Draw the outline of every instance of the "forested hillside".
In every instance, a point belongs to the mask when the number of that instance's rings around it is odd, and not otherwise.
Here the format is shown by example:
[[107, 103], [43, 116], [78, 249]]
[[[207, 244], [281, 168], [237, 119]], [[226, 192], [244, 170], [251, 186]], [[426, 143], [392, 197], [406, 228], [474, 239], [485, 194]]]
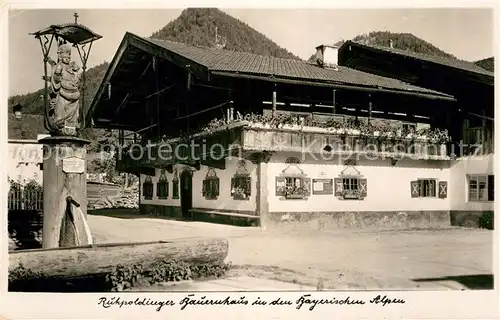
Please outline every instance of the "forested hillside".
[[[152, 35], [152, 38], [179, 42], [206, 47], [214, 47], [218, 44], [225, 49], [236, 51], [246, 52], [275, 57], [295, 59], [300, 59], [285, 49], [280, 47], [275, 43], [264, 35], [241, 21], [217, 9], [209, 8], [191, 8], [183, 11], [180, 16]], [[220, 39], [216, 42], [216, 29]]]
[[[377, 31], [356, 36], [351, 40], [353, 41], [368, 45], [374, 45], [388, 47], [390, 46], [390, 41], [392, 40], [394, 48], [404, 50], [443, 57], [457, 59], [452, 55], [445, 52], [432, 44], [409, 33], [394, 33], [386, 31]], [[340, 47], [346, 40], [342, 40], [333, 44]], [[309, 61], [313, 62], [316, 58], [315, 53], [310, 57]]]

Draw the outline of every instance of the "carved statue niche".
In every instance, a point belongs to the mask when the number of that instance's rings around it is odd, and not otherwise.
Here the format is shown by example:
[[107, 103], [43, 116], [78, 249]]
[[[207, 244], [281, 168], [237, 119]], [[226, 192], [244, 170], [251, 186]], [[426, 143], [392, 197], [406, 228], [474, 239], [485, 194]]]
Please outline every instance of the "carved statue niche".
[[46, 111], [46, 123], [51, 134], [56, 135], [75, 136], [80, 126], [79, 112], [80, 90], [80, 86], [82, 78], [82, 72], [79, 66], [73, 61], [71, 61], [71, 46], [67, 44], [60, 44], [57, 52], [58, 60], [52, 69], [50, 102]]

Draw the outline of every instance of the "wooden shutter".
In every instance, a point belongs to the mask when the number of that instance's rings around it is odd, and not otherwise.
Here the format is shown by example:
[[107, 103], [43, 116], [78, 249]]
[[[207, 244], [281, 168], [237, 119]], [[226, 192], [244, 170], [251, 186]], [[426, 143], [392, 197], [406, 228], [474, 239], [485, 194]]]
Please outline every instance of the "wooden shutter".
[[251, 194], [251, 179], [250, 177], [246, 177], [245, 180], [246, 187], [246, 191], [249, 197]]
[[336, 178], [334, 179], [335, 189], [335, 196], [342, 196], [343, 188], [343, 179], [341, 178]]
[[305, 192], [305, 196], [310, 196], [311, 194], [311, 178], [303, 178], [302, 181], [302, 186]]
[[438, 194], [439, 198], [443, 199], [447, 197], [447, 181], [439, 181], [438, 188]]
[[359, 179], [359, 186], [360, 196], [361, 198], [365, 198], [367, 195], [367, 179]]
[[285, 196], [285, 187], [286, 181], [285, 177], [276, 177], [276, 181], [275, 192], [276, 196]]
[[212, 186], [213, 186], [212, 195], [215, 198], [219, 196], [219, 179], [217, 178], [215, 179], [214, 180]]
[[489, 175], [488, 178], [488, 201], [494, 201], [494, 175]]
[[411, 181], [411, 187], [410, 189], [411, 193], [411, 197], [414, 198], [418, 198], [419, 196], [419, 182], [417, 181]]
[[202, 194], [205, 198], [207, 194], [207, 184], [208, 180], [203, 180], [202, 185]]

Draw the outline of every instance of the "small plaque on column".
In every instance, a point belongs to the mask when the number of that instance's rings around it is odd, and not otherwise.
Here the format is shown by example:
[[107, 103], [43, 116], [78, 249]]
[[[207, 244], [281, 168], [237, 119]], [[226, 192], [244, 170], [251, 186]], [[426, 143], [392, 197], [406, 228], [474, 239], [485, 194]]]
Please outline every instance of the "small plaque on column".
[[66, 173], [82, 173], [84, 172], [85, 164], [85, 160], [75, 157], [70, 157], [62, 160], [63, 164], [63, 171]]

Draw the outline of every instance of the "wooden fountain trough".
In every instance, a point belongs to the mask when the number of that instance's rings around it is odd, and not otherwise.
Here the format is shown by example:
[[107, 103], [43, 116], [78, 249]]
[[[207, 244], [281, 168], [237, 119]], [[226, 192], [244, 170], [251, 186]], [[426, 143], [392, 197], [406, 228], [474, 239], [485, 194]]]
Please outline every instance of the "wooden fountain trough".
[[22, 264], [25, 268], [44, 273], [47, 277], [76, 277], [102, 274], [114, 271], [118, 264], [129, 266], [140, 264], [145, 268], [156, 262], [164, 260], [171, 261], [180, 261], [192, 263], [201, 263], [222, 262], [228, 256], [228, 239], [216, 238], [187, 238], [168, 241], [121, 243], [93, 244], [85, 246], [13, 251], [9, 252], [9, 272]]

